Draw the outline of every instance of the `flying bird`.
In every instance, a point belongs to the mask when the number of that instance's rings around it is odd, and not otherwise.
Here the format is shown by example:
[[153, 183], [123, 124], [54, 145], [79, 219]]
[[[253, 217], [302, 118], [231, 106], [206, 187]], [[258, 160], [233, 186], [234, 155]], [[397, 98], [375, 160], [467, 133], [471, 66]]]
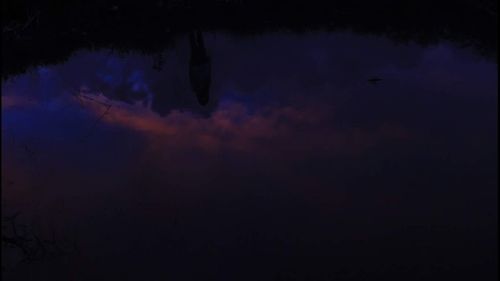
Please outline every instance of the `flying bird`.
[[380, 77], [373, 77], [367, 80], [367, 81], [372, 84], [376, 84], [383, 79], [379, 78]]

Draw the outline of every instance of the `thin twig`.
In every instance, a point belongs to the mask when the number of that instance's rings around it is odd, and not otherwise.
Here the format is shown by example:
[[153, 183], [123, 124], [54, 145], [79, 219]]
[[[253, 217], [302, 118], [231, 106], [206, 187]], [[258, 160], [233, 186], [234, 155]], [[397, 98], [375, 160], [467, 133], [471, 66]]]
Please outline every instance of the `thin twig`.
[[106, 109], [94, 122], [92, 126], [89, 130], [89, 132], [81, 139], [84, 140], [90, 136], [95, 128], [102, 119], [109, 111], [111, 109], [112, 105], [107, 105]]

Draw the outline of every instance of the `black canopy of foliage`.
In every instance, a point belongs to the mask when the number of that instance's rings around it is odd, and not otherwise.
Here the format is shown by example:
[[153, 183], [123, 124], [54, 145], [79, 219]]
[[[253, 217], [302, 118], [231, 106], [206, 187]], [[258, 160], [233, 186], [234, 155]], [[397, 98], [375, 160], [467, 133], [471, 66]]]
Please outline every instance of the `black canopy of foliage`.
[[239, 34], [256, 34], [269, 31], [285, 30], [299, 32], [315, 30], [351, 30], [356, 32], [383, 35], [402, 42], [415, 41], [426, 45], [441, 40], [450, 40], [462, 45], [471, 46], [485, 55], [496, 59], [497, 39], [497, 2], [490, 0], [460, 0], [452, 1], [410, 0], [406, 1], [386, 0], [373, 1], [363, 0], [352, 1], [286, 0], [164, 0], [129, 1], [107, 0], [69, 0], [65, 1], [47, 0], [34, 1], [22, 0], [3, 0], [2, 21], [3, 25], [2, 42], [2, 78], [24, 72], [31, 66], [62, 62], [74, 51], [83, 48], [108, 48], [120, 51], [140, 51], [146, 53], [155, 53], [165, 48], [179, 34], [183, 34], [194, 29], [228, 31]]

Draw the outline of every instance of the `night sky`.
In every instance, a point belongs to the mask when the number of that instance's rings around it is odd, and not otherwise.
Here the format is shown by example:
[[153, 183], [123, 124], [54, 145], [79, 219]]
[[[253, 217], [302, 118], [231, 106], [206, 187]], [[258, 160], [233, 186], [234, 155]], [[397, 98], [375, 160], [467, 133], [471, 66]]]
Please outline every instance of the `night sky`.
[[[2, 211], [6, 214], [20, 212], [19, 220], [36, 227], [42, 237], [52, 232], [78, 241], [79, 252], [62, 257], [14, 266], [5, 274], [15, 280], [497, 280], [497, 89], [497, 63], [470, 50], [446, 42], [424, 47], [412, 43], [398, 44], [380, 37], [347, 33], [322, 33], [295, 34], [281, 32], [248, 37], [219, 33], [204, 33], [205, 44], [212, 61], [212, 79], [209, 105], [200, 105], [190, 87], [188, 74], [189, 48], [188, 36], [179, 37], [173, 47], [162, 52], [165, 63], [160, 71], [153, 68], [154, 57], [137, 54], [121, 54], [107, 50], [79, 51], [63, 64], [35, 68], [2, 84]], [[17, 253], [2, 253], [15, 263]], [[372, 77], [383, 79], [377, 83], [367, 82]]]

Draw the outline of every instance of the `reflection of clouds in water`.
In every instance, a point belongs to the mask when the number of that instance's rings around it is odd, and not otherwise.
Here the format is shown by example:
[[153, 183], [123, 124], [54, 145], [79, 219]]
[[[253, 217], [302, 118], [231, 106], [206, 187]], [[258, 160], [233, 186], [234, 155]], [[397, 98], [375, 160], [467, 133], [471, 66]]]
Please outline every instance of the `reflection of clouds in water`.
[[[86, 237], [89, 251], [104, 260], [115, 260], [122, 267], [150, 262], [152, 254], [143, 252], [144, 244], [137, 245], [138, 238], [152, 248], [167, 247], [165, 237], [175, 239], [175, 230], [163, 222], [184, 215], [182, 223], [214, 231], [202, 233], [223, 247], [227, 240], [237, 246], [233, 227], [251, 231], [265, 229], [263, 240], [297, 232], [304, 249], [311, 249], [312, 241], [338, 241], [340, 232], [363, 236], [370, 242], [384, 228], [373, 228], [374, 223], [395, 228], [431, 218], [438, 225], [478, 226], [490, 229], [484, 219], [493, 207], [496, 158], [496, 68], [495, 64], [473, 59], [444, 45], [424, 49], [413, 45], [395, 46], [387, 40], [346, 34], [273, 35], [249, 39], [207, 36], [206, 42], [213, 60], [213, 92], [216, 97], [207, 109], [199, 107], [188, 83], [188, 52], [186, 40], [168, 52], [162, 72], [153, 70], [151, 59], [136, 55], [121, 57], [102, 52], [77, 54], [66, 63], [19, 77], [2, 86], [2, 124], [16, 140], [28, 143], [37, 154], [37, 161], [26, 161], [24, 148], [11, 141], [2, 142], [2, 175], [7, 175], [15, 184], [2, 187], [3, 207], [31, 211], [69, 228], [76, 227]], [[119, 254], [124, 244], [138, 255], [126, 255], [130, 260], [124, 262]], [[85, 95], [101, 102], [85, 98], [79, 101], [72, 95], [86, 87]], [[186, 241], [200, 241], [194, 231], [185, 230]], [[384, 79], [375, 86], [365, 81], [374, 74]], [[94, 123], [106, 108], [101, 103], [112, 104], [111, 108], [94, 128]], [[149, 94], [151, 106], [130, 101], [143, 101]], [[339, 247], [323, 244], [325, 253]], [[119, 239], [103, 239], [103, 234]], [[90, 129], [94, 133], [82, 140]], [[448, 241], [436, 239], [436, 245]]]
[[[244, 173], [238, 169], [263, 170], [283, 173], [306, 158], [343, 156], [356, 156], [387, 142], [407, 142], [408, 134], [403, 128], [387, 123], [369, 131], [356, 128], [340, 131], [331, 127], [330, 121], [336, 113], [328, 106], [320, 104], [269, 106], [262, 106], [249, 110], [244, 102], [227, 100], [221, 103], [208, 118], [186, 111], [174, 110], [164, 118], [140, 105], [131, 105], [124, 102], [109, 100], [106, 96], [88, 94], [93, 100], [83, 99], [81, 104], [75, 100], [63, 100], [66, 105], [50, 111], [40, 103], [25, 104], [12, 98], [3, 97], [11, 101], [4, 104], [5, 124], [14, 129], [15, 135], [28, 137], [37, 134], [36, 140], [37, 150], [41, 152], [37, 163], [18, 162], [16, 156], [21, 150], [5, 146], [2, 160], [11, 163], [4, 171], [17, 181], [16, 187], [3, 189], [11, 204], [39, 212], [43, 209], [52, 210], [52, 206], [61, 200], [72, 202], [67, 215], [84, 210], [92, 210], [92, 205], [86, 205], [85, 200], [101, 200], [126, 185], [128, 189], [121, 189], [119, 197], [127, 198], [136, 192], [127, 183], [135, 177], [141, 178], [139, 185], [153, 186], [166, 181], [191, 189], [204, 184], [202, 179], [213, 173], [222, 176], [226, 173], [236, 175]], [[81, 138], [95, 118], [101, 115], [104, 109], [101, 103], [109, 103], [114, 105], [90, 138], [81, 143]], [[25, 106], [17, 113], [18, 108], [5, 106], [9, 104], [21, 103]], [[307, 179], [296, 178], [296, 184], [307, 185]], [[38, 171], [35, 175], [25, 173], [32, 166]], [[152, 178], [142, 178], [143, 169], [150, 170], [145, 173]], [[152, 192], [161, 198], [161, 191], [154, 188]], [[52, 101], [62, 103], [60, 98]], [[211, 168], [213, 161], [219, 163]], [[192, 179], [189, 175], [197, 175]]]
[[[325, 106], [294, 107], [290, 106], [260, 108], [254, 112], [250, 113], [243, 102], [225, 102], [218, 107], [209, 118], [202, 118], [189, 112], [175, 111], [163, 118], [141, 107], [123, 105], [114, 107], [104, 120], [108, 123], [125, 127], [133, 130], [142, 133], [151, 140], [154, 146], [160, 146], [167, 150], [172, 149], [199, 148], [208, 152], [216, 152], [220, 150], [241, 150], [258, 154], [275, 152], [289, 153], [309, 151], [317, 153], [332, 151], [339, 153], [348, 153], [359, 152], [387, 138], [406, 138], [407, 134], [404, 129], [388, 124], [382, 124], [371, 132], [356, 128], [342, 132], [332, 128], [328, 121], [332, 119], [333, 111]], [[100, 112], [100, 108], [96, 107], [96, 115]]]
[[[469, 100], [474, 101], [476, 97], [491, 99], [495, 94], [494, 64], [471, 59], [466, 53], [457, 52], [445, 45], [424, 48], [413, 45], [397, 46], [384, 39], [346, 34], [317, 34], [305, 36], [271, 34], [250, 39], [237, 39], [225, 36], [207, 36], [206, 43], [213, 60], [213, 102], [206, 109], [199, 107], [188, 83], [188, 42], [184, 40], [167, 52], [163, 72], [152, 70], [151, 59], [138, 55], [119, 56], [102, 51], [96, 53], [80, 52], [63, 65], [42, 68], [37, 72], [21, 76], [2, 86], [2, 114], [6, 117], [3, 123], [15, 129], [15, 133], [25, 137], [30, 135], [47, 143], [54, 139], [62, 150], [82, 145], [75, 141], [87, 132], [96, 118], [103, 114], [103, 105], [86, 100], [83, 107], [70, 96], [83, 87], [88, 88], [88, 94], [103, 93], [102, 98], [114, 106], [102, 119], [88, 142], [96, 142], [90, 146], [102, 149], [105, 143], [117, 142], [117, 134], [122, 134], [121, 143], [132, 137], [146, 141], [137, 143], [146, 147], [149, 157], [160, 155], [183, 155], [197, 153], [212, 155], [231, 153], [272, 158], [277, 161], [299, 160], [306, 155], [355, 155], [371, 152], [378, 144], [409, 141], [408, 136], [432, 138], [433, 134], [445, 134], [458, 127], [449, 125], [450, 120], [465, 126], [465, 120], [485, 119], [488, 111], [465, 110]], [[370, 85], [365, 80], [375, 73], [385, 79], [377, 86]], [[125, 160], [133, 148], [127, 148], [120, 153]], [[469, 129], [485, 135], [480, 126]], [[97, 159], [89, 154], [78, 160]], [[145, 101], [141, 104], [133, 104], [134, 100]], [[484, 103], [476, 101], [478, 109]]]
[[[346, 33], [330, 34], [318, 33], [305, 36], [273, 34], [250, 39], [237, 39], [227, 36], [207, 36], [206, 43], [213, 61], [213, 102], [206, 108], [199, 107], [188, 83], [188, 41], [181, 39], [178, 45], [168, 50], [163, 70], [159, 72], [152, 69], [152, 59], [135, 54], [120, 56], [103, 51], [94, 53], [79, 52], [65, 64], [41, 68], [36, 72], [19, 77], [2, 86], [2, 114], [7, 118], [3, 123], [15, 127], [21, 135], [37, 134], [39, 139], [78, 139], [103, 111], [103, 106], [87, 101], [83, 109], [69, 97], [85, 86], [90, 94], [102, 93], [114, 106], [97, 127], [95, 136], [122, 129], [128, 134], [146, 138], [152, 149], [193, 149], [214, 153], [221, 150], [242, 151], [265, 154], [298, 152], [305, 153], [361, 153], [381, 142], [405, 138], [408, 134], [432, 137], [429, 130], [447, 132], [453, 129], [448, 122], [453, 117], [457, 123], [465, 124], [467, 119], [486, 118], [487, 111], [480, 112], [466, 107], [470, 100], [476, 102], [476, 110], [484, 103], [475, 98], [490, 100], [496, 96], [495, 64], [471, 58], [467, 53], [456, 51], [446, 45], [424, 48], [412, 44], [396, 46], [390, 41], [374, 37], [363, 37]], [[380, 75], [384, 80], [377, 86], [371, 85], [365, 80], [373, 75]], [[37, 107], [41, 108], [23, 113], [17, 112], [23, 107]], [[74, 145], [70, 140], [65, 146]]]

